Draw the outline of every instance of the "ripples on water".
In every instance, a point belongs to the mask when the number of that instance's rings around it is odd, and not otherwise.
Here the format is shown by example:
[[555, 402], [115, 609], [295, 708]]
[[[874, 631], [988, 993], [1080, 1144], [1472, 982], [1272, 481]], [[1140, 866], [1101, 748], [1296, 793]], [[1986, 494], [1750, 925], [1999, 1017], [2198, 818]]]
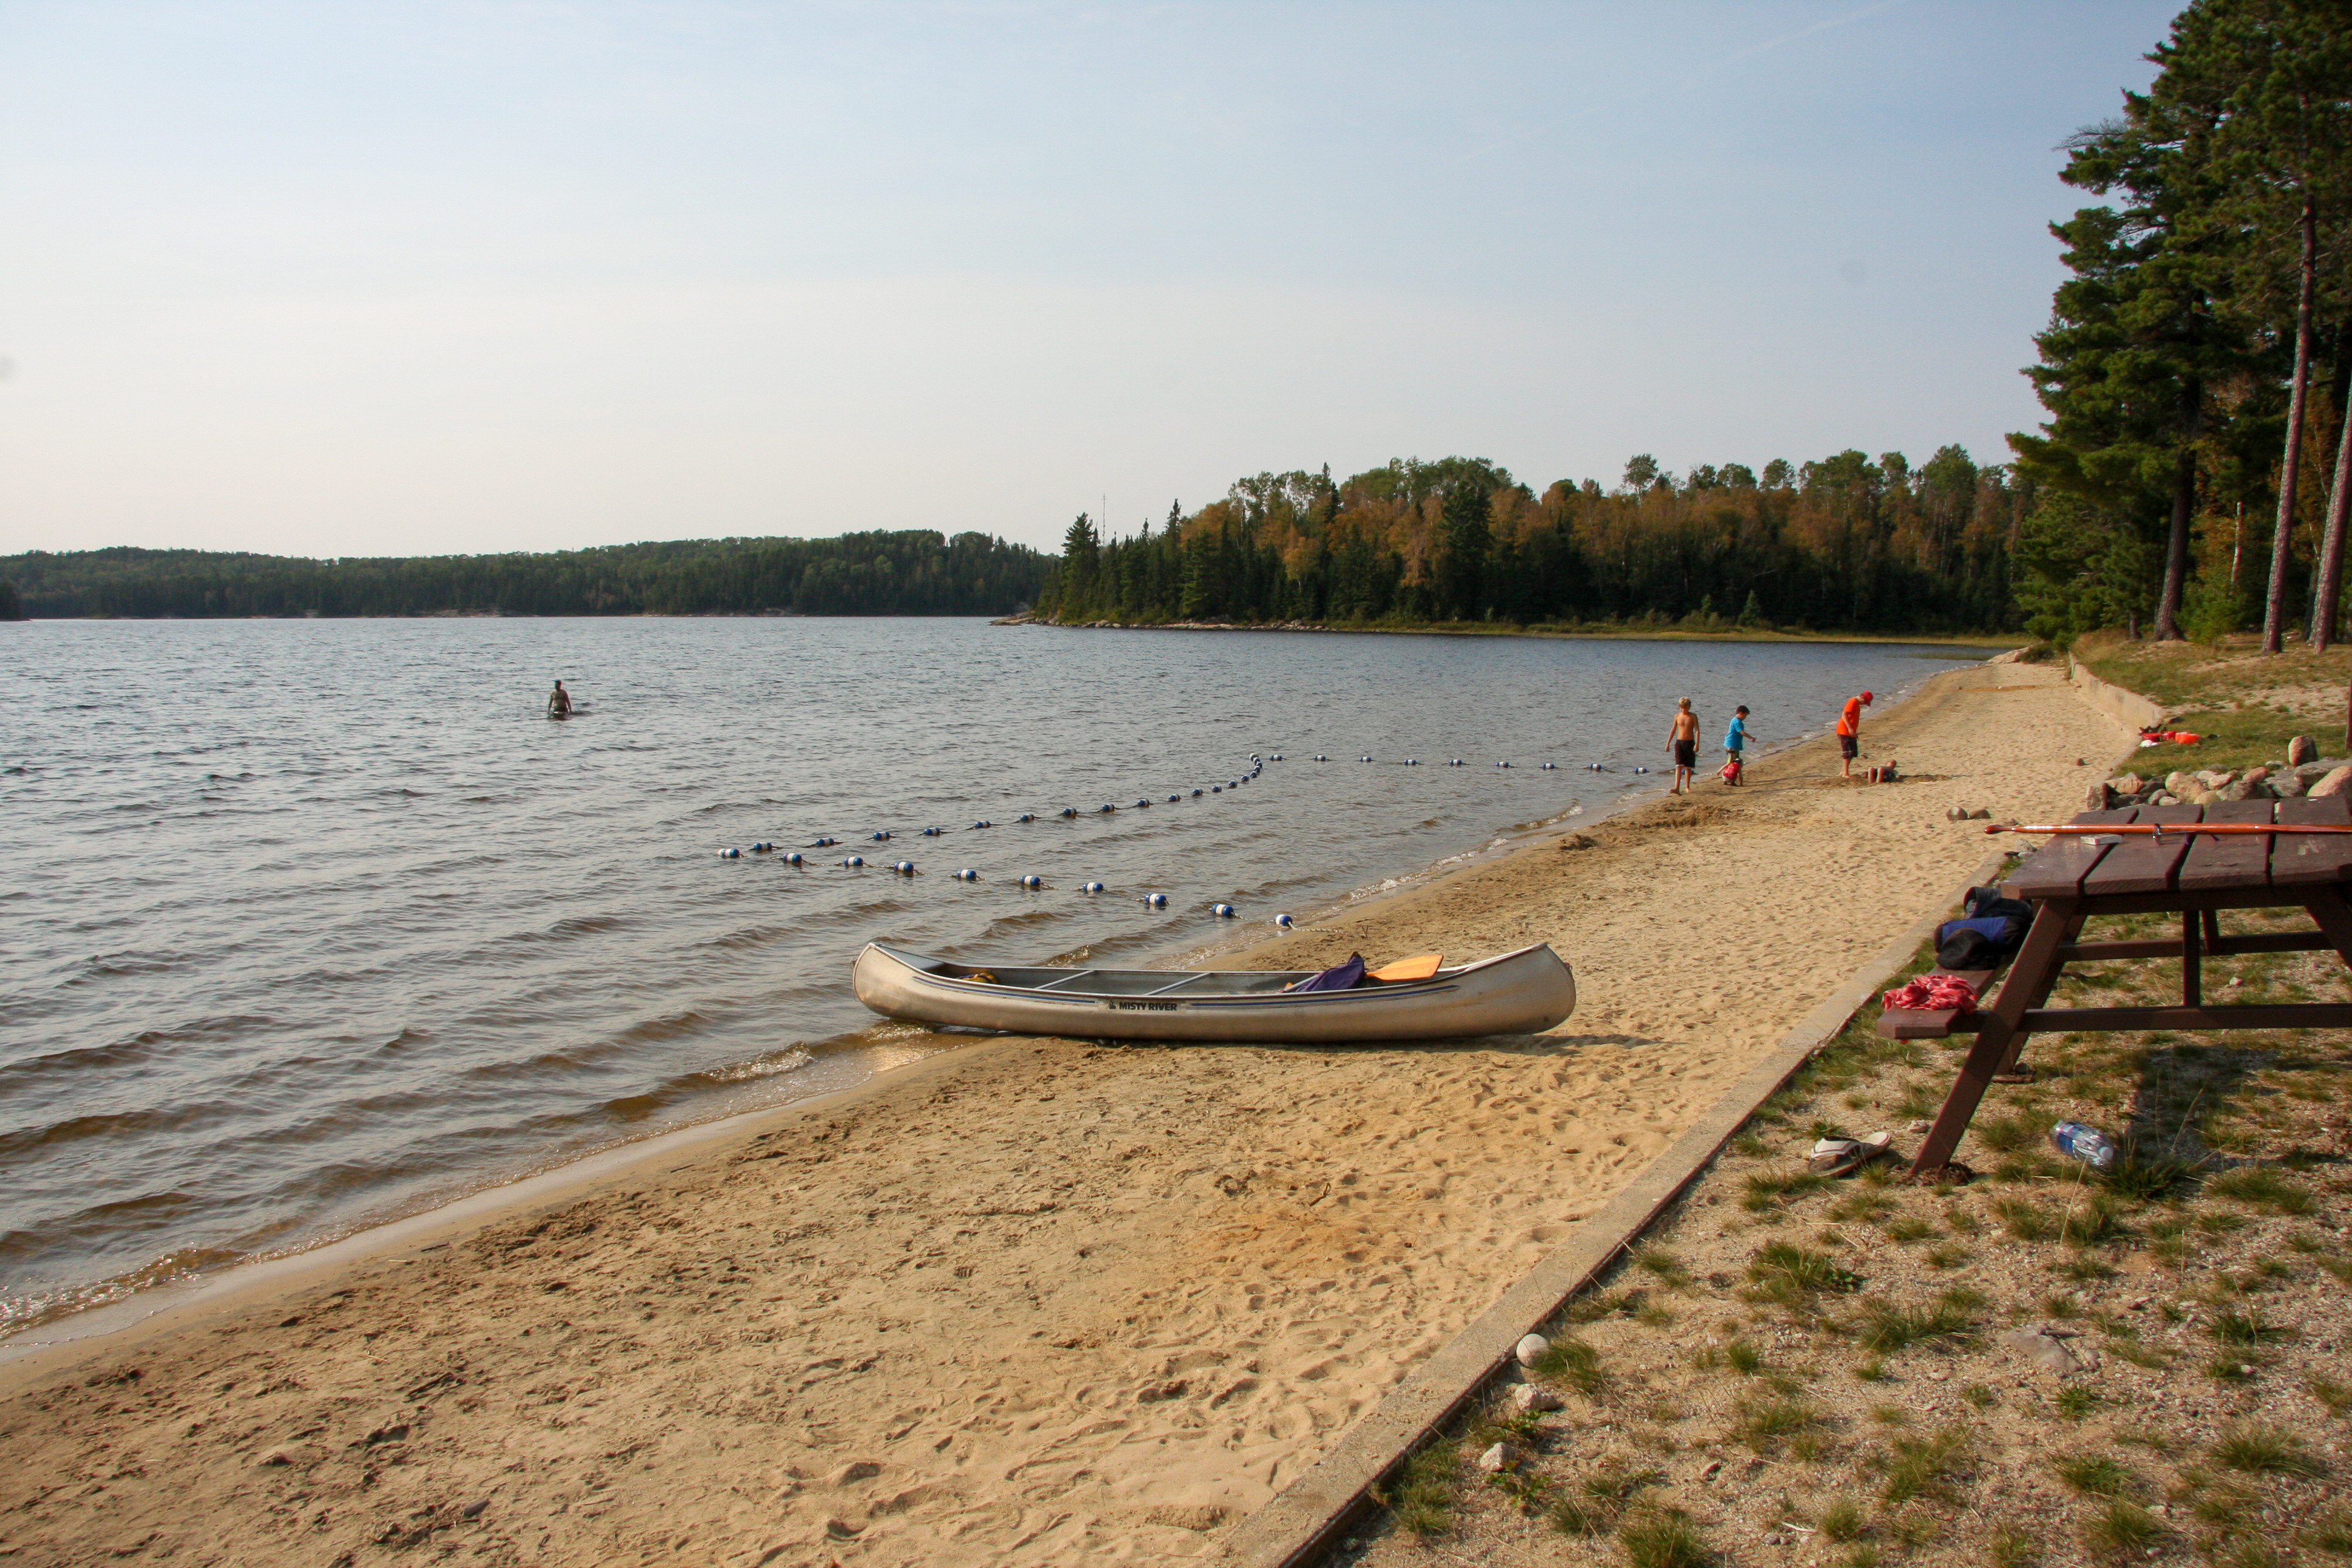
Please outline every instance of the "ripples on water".
[[[848, 992], [849, 961], [873, 937], [966, 956], [1029, 959], [1079, 949], [1147, 962], [1236, 934], [1206, 906], [1238, 904], [1246, 933], [1580, 805], [1604, 810], [1658, 761], [1674, 698], [1694, 695], [1711, 742], [1738, 700], [1769, 741], [1818, 727], [1855, 687], [1895, 692], [1933, 672], [1917, 649], [1868, 645], [1746, 645], [992, 628], [975, 620], [443, 620], [0, 625], [0, 844], [15, 871], [0, 909], [0, 1331], [171, 1275], [297, 1245], [666, 1125], [841, 1089], [937, 1046], [934, 1037], [873, 1022]], [[842, 838], [803, 868], [718, 847]], [[565, 725], [539, 718], [542, 692], [561, 674], [589, 710]], [[1192, 800], [1188, 792], [1241, 777], [1252, 751], [1287, 757], [1240, 789]]]

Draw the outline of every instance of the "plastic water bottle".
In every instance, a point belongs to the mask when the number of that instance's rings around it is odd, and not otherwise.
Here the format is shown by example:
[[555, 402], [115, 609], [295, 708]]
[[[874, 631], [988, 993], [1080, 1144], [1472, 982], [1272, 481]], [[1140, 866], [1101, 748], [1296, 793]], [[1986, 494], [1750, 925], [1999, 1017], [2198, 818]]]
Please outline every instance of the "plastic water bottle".
[[2095, 1169], [2104, 1169], [2116, 1160], [2118, 1151], [2115, 1143], [2101, 1131], [2082, 1123], [2067, 1120], [2053, 1126], [2050, 1135], [2051, 1145], [2061, 1154], [2084, 1162]]

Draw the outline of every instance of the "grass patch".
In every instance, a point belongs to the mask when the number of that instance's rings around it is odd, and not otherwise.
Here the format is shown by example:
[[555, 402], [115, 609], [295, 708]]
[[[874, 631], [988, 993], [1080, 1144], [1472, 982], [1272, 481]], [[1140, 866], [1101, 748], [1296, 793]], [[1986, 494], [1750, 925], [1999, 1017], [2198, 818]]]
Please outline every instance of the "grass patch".
[[1373, 1488], [1373, 1500], [1389, 1509], [1399, 1527], [1422, 1539], [1442, 1533], [1450, 1526], [1457, 1503], [1461, 1477], [1459, 1448], [1453, 1441], [1432, 1444], [1410, 1457], [1389, 1489]]
[[1815, 1524], [1821, 1534], [1830, 1541], [1842, 1542], [1858, 1538], [1865, 1527], [1865, 1516], [1858, 1502], [1853, 1497], [1842, 1495], [1831, 1502], [1816, 1516]]
[[1866, 1350], [1883, 1353], [1900, 1350], [1914, 1344], [1967, 1333], [1977, 1324], [1974, 1310], [1982, 1301], [1971, 1292], [1951, 1289], [1927, 1305], [1899, 1307], [1874, 1300], [1864, 1305], [1855, 1325], [1857, 1342]]
[[1822, 1291], [1850, 1292], [1861, 1287], [1861, 1278], [1842, 1267], [1830, 1256], [1787, 1242], [1776, 1241], [1766, 1245], [1747, 1267], [1748, 1276], [1760, 1297], [1791, 1307], [1802, 1305], [1813, 1295]]
[[1723, 1348], [1724, 1360], [1735, 1372], [1743, 1376], [1754, 1375], [1762, 1366], [1765, 1361], [1760, 1350], [1752, 1343], [1744, 1340], [1733, 1340]]
[[2333, 1416], [2343, 1417], [2352, 1407], [2352, 1387], [2342, 1382], [2318, 1374], [2312, 1374], [2306, 1380], [2305, 1388]]
[[1801, 1169], [1782, 1172], [1752, 1173], [1746, 1179], [1746, 1193], [1742, 1200], [1742, 1206], [1751, 1212], [1762, 1213], [1826, 1185], [1830, 1178], [1822, 1173]]
[[1741, 1402], [1735, 1409], [1734, 1434], [1752, 1449], [1762, 1454], [1780, 1440], [1826, 1424], [1827, 1414], [1820, 1405], [1793, 1396]]
[[1562, 1336], [1555, 1340], [1528, 1368], [1538, 1378], [1562, 1384], [1591, 1398], [1605, 1384], [1605, 1375], [1601, 1369], [1598, 1352], [1590, 1343], [1573, 1336]]
[[2223, 1465], [2244, 1473], [2314, 1478], [2326, 1474], [2325, 1463], [2286, 1433], [2246, 1423], [2228, 1429], [2213, 1445], [2210, 1453]]
[[1947, 1428], [1928, 1437], [1895, 1437], [1883, 1461], [1884, 1478], [1879, 1495], [1889, 1503], [1901, 1504], [1920, 1497], [1949, 1498], [1950, 1480], [1966, 1449], [1966, 1432], [1957, 1428]]
[[1987, 1542], [1988, 1558], [1995, 1568], [2021, 1568], [2034, 1561], [2036, 1539], [2032, 1533], [2012, 1526], [2001, 1526], [1992, 1532]]
[[2276, 1215], [2299, 1215], [2309, 1212], [2312, 1201], [2310, 1189], [2267, 1166], [2242, 1166], [2209, 1178], [2204, 1184], [2206, 1194], [2225, 1198]]
[[2070, 1489], [2084, 1495], [2110, 1498], [2127, 1497], [2138, 1489], [2138, 1479], [2135, 1472], [2105, 1456], [2075, 1454], [2060, 1456], [2053, 1463], [2053, 1468]]
[[2178, 1159], [2156, 1158], [2143, 1159], [2135, 1152], [2129, 1152], [2098, 1175], [2099, 1184], [2108, 1192], [2131, 1202], [2147, 1202], [2160, 1200], [2178, 1190], [2196, 1174], [2194, 1165]]
[[1670, 1509], [1643, 1509], [1631, 1512], [1617, 1528], [1617, 1541], [1630, 1568], [1700, 1568], [1715, 1559], [1695, 1524], [1682, 1510]]
[[2151, 1549], [2166, 1533], [2160, 1521], [2139, 1505], [2122, 1499], [2113, 1500], [2093, 1518], [2084, 1531], [2084, 1543], [2095, 1554], [2113, 1558], [2142, 1555]]
[[2222, 1308], [2208, 1324], [2208, 1331], [2216, 1341], [2227, 1345], [2248, 1348], [2255, 1348], [2293, 1339], [2294, 1331], [2286, 1327], [2271, 1323], [2252, 1309]]
[[2060, 1415], [2068, 1420], [2080, 1420], [2091, 1414], [2101, 1402], [2101, 1395], [2093, 1388], [2084, 1384], [2072, 1384], [2060, 1389], [2053, 1401]]
[[1633, 1262], [1637, 1268], [1651, 1275], [1667, 1287], [1677, 1288], [1687, 1285], [1690, 1279], [1686, 1266], [1674, 1254], [1659, 1247], [1653, 1245], [1643, 1247], [1633, 1255]]
[[2008, 1235], [2019, 1241], [2033, 1243], [2048, 1240], [2057, 1233], [2058, 1222], [2041, 1205], [2022, 1197], [2006, 1196], [1995, 1201], [1992, 1206]]
[[2298, 1539], [2305, 1547], [2340, 1556], [2352, 1555], [2352, 1512], [2340, 1503], [2315, 1512], [2299, 1533]]
[[1566, 1534], [1594, 1537], [1609, 1532], [1618, 1522], [1639, 1492], [1664, 1480], [1664, 1472], [1654, 1469], [1633, 1469], [1617, 1463], [1606, 1463], [1570, 1481], [1549, 1512], [1553, 1525]]

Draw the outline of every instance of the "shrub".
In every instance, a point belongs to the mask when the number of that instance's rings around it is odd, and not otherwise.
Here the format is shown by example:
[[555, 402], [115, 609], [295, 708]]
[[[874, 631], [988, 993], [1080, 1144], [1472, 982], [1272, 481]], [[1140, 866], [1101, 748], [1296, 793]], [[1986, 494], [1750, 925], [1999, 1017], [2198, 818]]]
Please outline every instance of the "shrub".
[[1591, 1536], [1605, 1533], [1614, 1526], [1639, 1491], [1664, 1479], [1663, 1472], [1654, 1469], [1632, 1470], [1612, 1461], [1572, 1481], [1553, 1507], [1550, 1516], [1555, 1526], [1565, 1533]]
[[1723, 1353], [1727, 1363], [1742, 1376], [1753, 1375], [1763, 1365], [1763, 1358], [1760, 1351], [1752, 1343], [1744, 1340], [1734, 1340], [1724, 1347]]
[[2002, 1219], [2006, 1230], [2015, 1239], [2030, 1243], [2046, 1240], [2055, 1234], [2056, 1225], [2047, 1212], [2034, 1203], [2020, 1197], [2004, 1197], [1995, 1202], [1992, 1208]]
[[2133, 1151], [2110, 1166], [2097, 1176], [2103, 1187], [2120, 1197], [2136, 1202], [2155, 1201], [2171, 1193], [2192, 1177], [2196, 1168], [2187, 1162], [2166, 1158], [2143, 1158]]

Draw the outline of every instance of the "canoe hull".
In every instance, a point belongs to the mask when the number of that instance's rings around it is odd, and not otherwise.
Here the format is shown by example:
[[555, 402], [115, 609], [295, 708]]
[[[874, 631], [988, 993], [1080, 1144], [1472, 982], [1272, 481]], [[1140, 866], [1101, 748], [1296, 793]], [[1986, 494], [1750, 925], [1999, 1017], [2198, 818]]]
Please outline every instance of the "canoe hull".
[[[992, 984], [930, 972], [936, 960], [870, 943], [856, 960], [853, 977], [859, 1001], [877, 1013], [899, 1020], [1028, 1034], [1196, 1043], [1352, 1044], [1535, 1033], [1553, 1027], [1571, 1015], [1577, 999], [1572, 972], [1546, 944], [1440, 972], [1426, 981], [1331, 992], [1204, 994], [1195, 997], [1137, 994], [1044, 994], [1023, 986]], [[1180, 982], [1187, 972], [1171, 971], [1163, 978]]]

